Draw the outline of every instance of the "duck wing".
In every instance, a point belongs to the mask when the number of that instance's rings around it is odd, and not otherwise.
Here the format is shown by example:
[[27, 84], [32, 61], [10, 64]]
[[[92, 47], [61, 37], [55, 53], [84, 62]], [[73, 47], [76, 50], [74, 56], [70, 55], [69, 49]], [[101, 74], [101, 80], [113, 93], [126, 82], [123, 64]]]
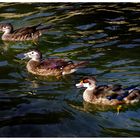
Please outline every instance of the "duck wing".
[[40, 24], [36, 25], [33, 26], [20, 28], [14, 31], [13, 34], [16, 34], [21, 35], [19, 34], [23, 35], [27, 34], [31, 34], [35, 32], [36, 32], [38, 27], [42, 25]]
[[10, 36], [11, 40], [29, 40], [38, 38], [41, 34], [36, 28], [40, 26], [40, 24], [37, 25], [29, 27], [26, 27], [15, 30]]
[[63, 70], [66, 71], [68, 71], [72, 69], [76, 69], [80, 67], [83, 67], [89, 63], [85, 61], [84, 61], [76, 63], [71, 62], [73, 61], [68, 61], [68, 65], [65, 66]]
[[120, 92], [118, 91], [122, 90], [122, 85], [118, 84], [114, 84], [116, 85], [112, 85], [111, 87], [114, 92]]
[[136, 99], [136, 98], [140, 100], [140, 88], [136, 85], [131, 86], [127, 88], [124, 88], [124, 89], [120, 86], [121, 85], [117, 86], [115, 84], [114, 89], [113, 91], [116, 93], [106, 97], [110, 100], [112, 99], [116, 99], [120, 101], [122, 101], [125, 97], [125, 100], [131, 101], [132, 100]]
[[136, 98], [140, 100], [140, 88], [136, 88], [134, 89], [129, 92], [127, 97], [125, 98], [128, 100], [132, 100], [136, 99]]
[[112, 89], [113, 88], [107, 85], [100, 85], [96, 87], [96, 93], [97, 95], [100, 94], [108, 95], [109, 93], [109, 95], [113, 93], [114, 93]]
[[48, 59], [41, 62], [39, 67], [47, 69], [62, 69], [71, 63], [73, 62], [69, 61], [66, 61], [62, 59], [57, 59], [53, 58], [55, 59]]
[[11, 40], [27, 40], [38, 39], [38, 37], [42, 35], [42, 33], [46, 31], [50, 28], [52, 27], [50, 26], [39, 29], [37, 28], [42, 25], [40, 24], [37, 25], [28, 27], [21, 28], [14, 31], [13, 32], [10, 37], [11, 37]]
[[16, 30], [12, 33], [15, 34], [21, 35], [19, 34], [23, 35], [24, 33], [24, 35], [29, 34], [33, 34], [37, 32], [43, 33], [44, 32], [49, 31], [47, 30], [51, 28], [54, 26], [50, 25], [45, 27], [39, 28], [37, 28], [41, 26], [41, 24], [39, 24], [37, 25], [28, 27], [24, 27]]
[[97, 86], [95, 90], [97, 91], [93, 94], [96, 94], [97, 97], [104, 97], [110, 100], [113, 99], [115, 99], [119, 94], [119, 93], [114, 91], [115, 88], [116, 90], [116, 86], [112, 85], [101, 85]]

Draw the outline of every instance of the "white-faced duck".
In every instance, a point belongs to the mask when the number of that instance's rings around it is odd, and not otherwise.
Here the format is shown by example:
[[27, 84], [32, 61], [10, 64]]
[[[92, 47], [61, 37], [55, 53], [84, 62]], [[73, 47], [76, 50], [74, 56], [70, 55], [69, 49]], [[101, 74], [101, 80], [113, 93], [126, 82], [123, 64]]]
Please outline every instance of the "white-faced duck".
[[102, 85], [96, 86], [96, 81], [95, 77], [89, 76], [83, 78], [80, 83], [76, 84], [77, 89], [78, 88], [83, 87], [87, 88], [86, 89], [83, 94], [83, 99], [87, 102], [94, 104], [103, 105], [110, 105], [127, 104], [132, 104], [140, 101], [140, 87], [139, 89], [138, 85], [129, 87], [124, 89], [123, 89], [121, 85]]
[[35, 25], [33, 26], [20, 28], [16, 30], [14, 30], [12, 24], [10, 23], [0, 23], [0, 31], [3, 32], [4, 32], [2, 36], [2, 40], [7, 41], [19, 41], [34, 40], [38, 40], [40, 36], [41, 36], [43, 32], [45, 32], [50, 28], [52, 27], [50, 26], [42, 28], [40, 28], [41, 26], [41, 24]]
[[48, 76], [50, 75], [55, 76], [59, 76], [73, 73], [74, 72], [78, 69], [77, 68], [84, 66], [88, 63], [84, 61], [76, 63], [75, 63], [71, 61], [66, 61], [65, 59], [53, 58], [49, 58], [45, 60], [42, 60], [42, 55], [39, 51], [35, 50], [29, 52], [24, 54], [25, 58], [29, 58], [31, 59], [27, 62], [27, 66], [26, 67], [28, 71], [29, 72], [36, 75], [44, 76]]

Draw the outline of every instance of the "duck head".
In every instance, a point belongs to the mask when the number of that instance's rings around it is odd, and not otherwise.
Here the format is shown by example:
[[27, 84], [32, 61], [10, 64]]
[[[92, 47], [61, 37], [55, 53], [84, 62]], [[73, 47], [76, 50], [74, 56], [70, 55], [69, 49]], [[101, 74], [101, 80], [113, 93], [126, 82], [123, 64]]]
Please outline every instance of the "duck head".
[[89, 77], [85, 77], [79, 82], [81, 83], [76, 84], [76, 87], [79, 88], [84, 87], [88, 89], [86, 90], [94, 90], [96, 87], [96, 83], [97, 81], [95, 77], [91, 77], [87, 76]]
[[29, 58], [34, 61], [38, 61], [42, 59], [42, 55], [39, 51], [35, 50], [31, 51], [27, 53], [24, 53], [24, 58], [23, 59]]
[[9, 23], [1, 23], [0, 26], [0, 31], [7, 33], [11, 33], [13, 30], [13, 26]]

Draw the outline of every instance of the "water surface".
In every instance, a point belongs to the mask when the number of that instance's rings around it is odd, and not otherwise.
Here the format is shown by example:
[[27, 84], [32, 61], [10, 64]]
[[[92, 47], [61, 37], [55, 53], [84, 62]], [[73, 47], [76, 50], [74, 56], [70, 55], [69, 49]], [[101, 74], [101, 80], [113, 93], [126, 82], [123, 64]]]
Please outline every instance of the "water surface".
[[[140, 78], [140, 44], [140, 37], [139, 39], [140, 25], [139, 16], [140, 14], [139, 3], [55, 3], [0, 3], [0, 22], [11, 22], [15, 28], [19, 28], [23, 26], [35, 25], [41, 22], [44, 26], [53, 25], [51, 29], [41, 37], [38, 44], [35, 44], [31, 42], [4, 42], [0, 40], [0, 124], [0, 136], [3, 137], [140, 137], [140, 113], [139, 104], [131, 106], [124, 106], [119, 115], [117, 116], [116, 107], [111, 107], [111, 108], [92, 105], [85, 103], [82, 98], [83, 89], [76, 89], [75, 84], [84, 76], [96, 75], [99, 84], [114, 84], [119, 83], [127, 87], [131, 85], [139, 84]], [[76, 73], [58, 78], [51, 77], [51, 78], [38, 77], [28, 73], [26, 69], [26, 60], [21, 60], [20, 55], [37, 47], [43, 53], [43, 57], [53, 57], [64, 58], [76, 61], [88, 61], [89, 63], [87, 67], [79, 69]]]

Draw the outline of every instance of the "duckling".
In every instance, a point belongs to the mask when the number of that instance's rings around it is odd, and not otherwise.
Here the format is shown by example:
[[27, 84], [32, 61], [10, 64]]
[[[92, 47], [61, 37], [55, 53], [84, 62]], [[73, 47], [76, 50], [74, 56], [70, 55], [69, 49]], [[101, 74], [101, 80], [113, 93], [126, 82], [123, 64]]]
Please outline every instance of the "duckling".
[[[83, 99], [87, 102], [94, 104], [103, 105], [111, 105], [128, 104], [132, 104], [140, 101], [140, 89], [138, 87], [134, 87], [130, 89], [132, 90], [127, 89], [123, 89], [121, 85], [104, 85], [96, 86], [96, 83], [97, 81], [95, 77], [91, 77], [87, 76], [89, 77], [84, 77], [80, 83], [76, 84], [77, 89], [78, 88], [83, 87], [87, 88], [86, 89], [83, 94]], [[112, 98], [107, 98], [110, 97]]]
[[28, 62], [26, 67], [28, 71], [29, 72], [36, 75], [45, 76], [51, 76], [49, 75], [55, 76], [59, 76], [63, 75], [70, 74], [76, 71], [78, 67], [81, 67], [86, 65], [88, 63], [84, 61], [77, 63], [75, 63], [71, 61], [67, 61], [63, 59], [55, 58], [49, 58], [45, 60], [42, 60], [42, 55], [39, 51], [35, 50], [29, 52], [24, 54], [25, 57], [23, 58], [30, 58], [29, 62]]
[[4, 32], [2, 36], [2, 40], [7, 41], [19, 41], [34, 40], [38, 40], [40, 36], [41, 36], [43, 32], [47, 31], [51, 26], [47, 27], [46, 27], [39, 29], [37, 28], [41, 26], [41, 24], [35, 25], [33, 26], [20, 28], [16, 30], [14, 30], [12, 24], [10, 23], [1, 23], [0, 26], [0, 31]]

